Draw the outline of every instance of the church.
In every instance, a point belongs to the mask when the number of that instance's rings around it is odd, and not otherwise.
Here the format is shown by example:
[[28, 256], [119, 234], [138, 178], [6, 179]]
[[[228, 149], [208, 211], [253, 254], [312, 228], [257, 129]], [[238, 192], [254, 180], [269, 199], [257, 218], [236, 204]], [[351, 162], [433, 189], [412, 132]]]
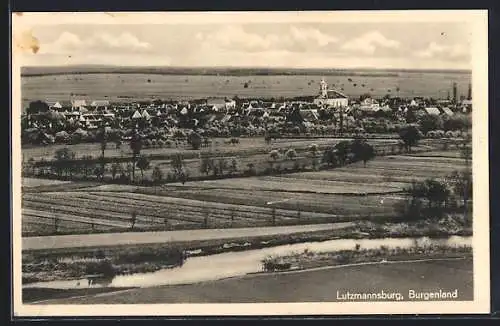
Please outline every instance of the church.
[[348, 97], [340, 92], [336, 91], [337, 90], [328, 89], [328, 83], [323, 79], [320, 83], [320, 93], [318, 97], [314, 99], [314, 103], [319, 106], [338, 107], [348, 107]]

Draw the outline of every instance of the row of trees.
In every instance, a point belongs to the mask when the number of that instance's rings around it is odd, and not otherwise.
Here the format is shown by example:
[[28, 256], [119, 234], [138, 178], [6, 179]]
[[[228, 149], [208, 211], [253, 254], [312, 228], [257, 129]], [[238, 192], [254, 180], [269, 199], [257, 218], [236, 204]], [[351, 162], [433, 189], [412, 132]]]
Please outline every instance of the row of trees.
[[420, 182], [415, 181], [408, 187], [404, 190], [408, 197], [405, 201], [397, 204], [396, 208], [400, 214], [400, 217], [405, 220], [418, 220], [426, 218], [436, 218], [441, 217], [446, 210], [459, 208], [456, 204], [456, 199], [460, 200], [464, 214], [465, 220], [469, 224], [468, 214], [470, 209], [468, 203], [472, 198], [473, 192], [472, 173], [470, 163], [472, 156], [472, 148], [465, 142], [460, 150], [461, 156], [465, 162], [465, 169], [461, 171], [455, 171], [441, 180], [430, 178]]

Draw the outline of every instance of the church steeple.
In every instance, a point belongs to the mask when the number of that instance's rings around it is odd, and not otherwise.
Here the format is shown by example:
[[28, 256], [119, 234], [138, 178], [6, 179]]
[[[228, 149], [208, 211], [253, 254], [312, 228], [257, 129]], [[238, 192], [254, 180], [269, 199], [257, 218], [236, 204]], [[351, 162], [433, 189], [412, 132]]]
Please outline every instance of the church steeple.
[[327, 82], [323, 78], [320, 83], [320, 96], [326, 98], [328, 95], [328, 86]]

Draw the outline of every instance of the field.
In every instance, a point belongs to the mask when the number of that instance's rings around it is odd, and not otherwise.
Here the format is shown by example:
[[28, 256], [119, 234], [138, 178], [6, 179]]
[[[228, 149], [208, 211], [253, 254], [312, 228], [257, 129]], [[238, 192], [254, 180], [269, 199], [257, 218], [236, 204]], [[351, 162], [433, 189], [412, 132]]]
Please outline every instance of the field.
[[473, 263], [471, 258], [462, 259], [406, 262], [352, 266], [300, 272], [252, 275], [193, 284], [164, 286], [132, 289], [104, 295], [96, 295], [88, 290], [66, 290], [24, 289], [23, 296], [28, 301], [51, 298], [42, 304], [131, 304], [176, 303], [244, 303], [267, 302], [330, 302], [341, 301], [337, 296], [337, 290], [343, 294], [347, 291], [354, 293], [400, 292], [406, 300], [411, 300], [408, 296], [410, 288], [419, 291], [435, 291], [439, 289], [450, 292], [458, 288], [459, 301], [473, 300]]
[[[187, 157], [198, 157], [199, 153], [207, 152], [212, 148], [217, 153], [231, 154], [240, 155], [240, 154], [247, 155], [262, 152], [268, 153], [272, 149], [290, 148], [303, 149], [312, 144], [316, 144], [319, 146], [333, 145], [343, 140], [349, 140], [353, 138], [328, 138], [306, 139], [281, 139], [273, 140], [270, 145], [266, 144], [264, 137], [253, 137], [251, 138], [240, 138], [238, 145], [227, 144], [225, 138], [213, 138], [209, 148], [203, 148], [199, 150], [194, 150], [185, 143], [180, 144], [177, 148], [174, 143], [173, 148], [143, 148], [140, 154], [147, 155], [169, 155], [181, 153]], [[100, 143], [84, 143], [71, 145], [59, 144], [44, 146], [33, 146], [22, 148], [23, 159], [27, 161], [32, 158], [37, 161], [41, 159], [49, 160], [53, 160], [57, 150], [67, 147], [79, 157], [90, 155], [96, 158], [101, 156]], [[105, 152], [106, 157], [132, 156], [132, 152], [127, 143], [123, 144], [118, 150], [114, 143], [109, 143]], [[397, 143], [397, 139], [369, 139], [370, 143], [374, 145], [391, 144]], [[397, 138], [396, 134], [393, 138]]]
[[134, 211], [136, 215], [134, 229], [139, 230], [173, 230], [207, 228], [221, 228], [322, 223], [357, 220], [362, 218], [395, 216], [394, 204], [403, 198], [400, 191], [413, 180], [420, 180], [430, 177], [440, 178], [465, 167], [464, 161], [453, 157], [442, 157], [397, 155], [376, 158], [365, 167], [361, 162], [337, 169], [272, 176], [224, 179], [220, 180], [168, 184], [161, 187], [141, 187], [114, 185], [95, 186], [73, 183], [39, 187], [36, 192], [23, 191], [23, 232], [24, 236], [51, 234], [57, 229], [59, 233], [81, 233], [124, 230], [131, 229]]
[[[234, 76], [180, 75], [109, 73], [97, 74], [69, 74], [60, 75], [26, 76], [21, 77], [23, 107], [27, 106], [30, 101], [39, 100], [59, 101], [68, 99], [73, 96], [90, 100], [103, 99], [119, 102], [128, 102], [158, 98], [175, 100], [214, 97], [264, 97], [268, 98], [306, 96], [313, 96], [317, 95], [322, 74], [302, 75], [258, 75]], [[381, 97], [387, 94], [404, 97], [413, 97], [417, 96], [441, 98], [446, 98], [453, 82], [457, 83], [459, 95], [465, 95], [471, 76], [468, 72], [397, 72], [385, 75], [367, 74], [359, 77], [354, 70], [351, 75], [328, 76], [327, 80], [332, 87], [344, 92], [347, 96], [354, 97], [370, 92], [373, 96]], [[248, 88], [244, 87], [247, 82]]]

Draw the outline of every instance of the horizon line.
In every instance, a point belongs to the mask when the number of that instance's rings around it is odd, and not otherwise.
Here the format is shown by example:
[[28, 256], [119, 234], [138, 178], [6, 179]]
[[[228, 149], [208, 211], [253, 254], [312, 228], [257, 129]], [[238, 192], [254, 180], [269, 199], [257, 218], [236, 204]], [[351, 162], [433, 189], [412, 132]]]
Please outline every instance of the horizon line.
[[185, 69], [238, 69], [247, 70], [256, 69], [279, 70], [368, 70], [391, 71], [453, 71], [472, 72], [472, 68], [395, 68], [387, 68], [365, 67], [279, 67], [257, 66], [238, 66], [234, 65], [222, 66], [187, 66], [179, 65], [175, 66], [165, 65], [125, 65], [103, 64], [94, 64], [90, 63], [88, 64], [44, 65], [27, 65], [21, 66], [21, 69], [28, 68], [56, 68], [89, 67], [129, 68], [141, 68], [148, 69], [146, 68]]

